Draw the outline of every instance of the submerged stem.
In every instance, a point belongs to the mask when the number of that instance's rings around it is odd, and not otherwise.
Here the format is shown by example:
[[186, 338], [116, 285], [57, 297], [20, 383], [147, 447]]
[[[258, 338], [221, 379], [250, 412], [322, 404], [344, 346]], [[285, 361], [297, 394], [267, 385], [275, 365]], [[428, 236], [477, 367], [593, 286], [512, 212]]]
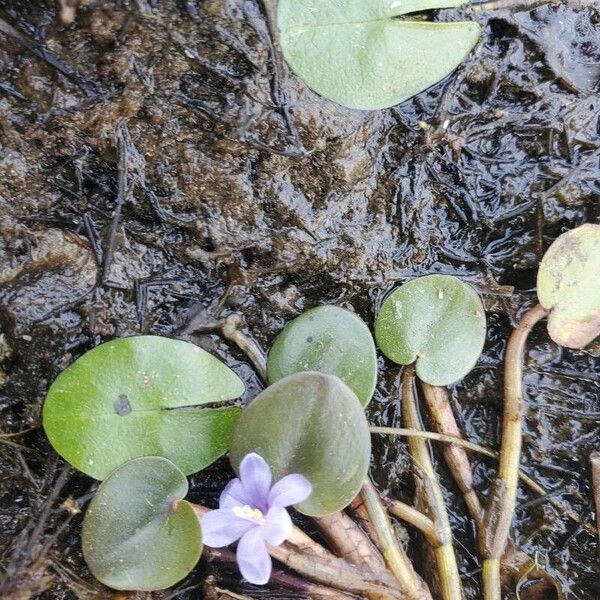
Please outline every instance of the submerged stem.
[[384, 558], [390, 569], [399, 582], [406, 597], [411, 600], [433, 600], [425, 583], [416, 572], [407, 556], [399, 544], [395, 536], [386, 510], [377, 491], [371, 481], [367, 479], [364, 484], [361, 493], [364, 504], [369, 514], [370, 519], [376, 531]]
[[386, 566], [383, 558], [367, 534], [344, 512], [339, 512], [323, 517], [314, 517], [313, 520], [326, 539], [330, 547], [341, 557], [354, 564], [368, 568], [374, 571], [386, 571]]
[[429, 517], [413, 507], [398, 500], [390, 498], [385, 498], [384, 501], [390, 513], [396, 517], [417, 528], [426, 538], [431, 545], [435, 547], [440, 546], [440, 541], [433, 522]]
[[480, 550], [484, 559], [483, 568], [484, 600], [498, 600], [501, 594], [500, 577], [500, 559], [505, 549], [516, 504], [522, 437], [522, 395], [523, 361], [526, 341], [534, 325], [546, 316], [547, 312], [541, 305], [537, 305], [526, 313], [517, 327], [512, 333], [508, 342], [505, 359], [504, 406], [502, 440], [498, 476], [485, 509], [480, 535]]
[[484, 600], [502, 600], [501, 595], [500, 561], [501, 560], [497, 558], [491, 558], [487, 559], [484, 559], [482, 567], [482, 590]]
[[[361, 594], [372, 600], [407, 600], [412, 597], [395, 587], [391, 586], [382, 578], [381, 573], [361, 568], [335, 556], [315, 542], [299, 530], [295, 528], [290, 540], [279, 546], [266, 545], [268, 552], [272, 557], [298, 573], [308, 580], [321, 585], [332, 587], [345, 592]], [[211, 510], [201, 505], [191, 504], [199, 519], [205, 514]], [[430, 600], [429, 596], [415, 596], [415, 600]]]
[[[476, 521], [480, 519], [482, 512], [481, 503], [473, 486], [473, 478], [471, 465], [467, 454], [464, 448], [457, 445], [450, 445], [442, 447], [442, 453], [454, 480], [461, 492], [470, 515]], [[435, 427], [439, 433], [453, 435], [462, 439], [462, 435], [455, 418], [449, 400], [447, 388], [434, 386], [421, 382], [425, 400]]]
[[[409, 428], [400, 428], [372, 426], [369, 428], [371, 433], [387, 435], [395, 435], [407, 437], [415, 437], [428, 439], [458, 446], [478, 453], [491, 458], [497, 459], [500, 456], [498, 452], [467, 440], [450, 435], [427, 431], [422, 431]], [[564, 514], [573, 521], [582, 525], [589, 531], [593, 533], [597, 533], [597, 528], [572, 510], [566, 510], [557, 498], [548, 495], [547, 490], [520, 469], [519, 477], [524, 484], [537, 494], [547, 498], [548, 503], [552, 505], [560, 514]]]
[[[425, 505], [426, 512], [431, 515], [439, 540], [439, 545], [435, 550], [437, 565], [443, 600], [461, 600], [463, 596], [457, 562], [452, 541], [452, 534], [442, 490], [431, 459], [430, 450], [426, 440], [416, 437], [411, 437], [408, 442], [409, 450], [412, 457], [418, 468], [417, 477], [421, 477], [422, 485], [417, 479], [417, 501]], [[408, 365], [402, 373], [402, 393], [401, 402], [403, 419], [406, 425], [414, 429], [423, 429], [414, 391], [415, 379], [415, 365]]]
[[[503, 585], [515, 585], [524, 578], [537, 581], [532, 583], [530, 589], [536, 588], [539, 592], [540, 596], [550, 590], [557, 590], [558, 586], [551, 576], [513, 542], [509, 539], [506, 550], [502, 558], [500, 566], [500, 574]], [[470, 462], [467, 453], [464, 448], [457, 445], [444, 445], [442, 452], [452, 476], [462, 493], [466, 506], [478, 529], [481, 527], [483, 512], [482, 506], [477, 493], [473, 486], [473, 476]], [[456, 420], [450, 403], [448, 391], [445, 387], [432, 386], [422, 381], [422, 386], [431, 417], [435, 427], [439, 433], [463, 436]], [[546, 491], [540, 488], [542, 493]]]
[[539, 6], [546, 4], [552, 4], [556, 2], [556, 0], [490, 0], [488, 1], [472, 3], [469, 7], [469, 12], [477, 13], [478, 12], [486, 12], [500, 10], [510, 10], [514, 12], [529, 11]]

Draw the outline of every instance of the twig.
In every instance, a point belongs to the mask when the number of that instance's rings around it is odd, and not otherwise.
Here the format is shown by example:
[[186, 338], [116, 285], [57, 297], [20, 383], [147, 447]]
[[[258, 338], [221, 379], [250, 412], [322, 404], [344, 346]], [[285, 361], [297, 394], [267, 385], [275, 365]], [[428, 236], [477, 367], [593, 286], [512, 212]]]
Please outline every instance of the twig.
[[40, 58], [80, 88], [90, 99], [95, 100], [105, 94], [101, 87], [98, 83], [87, 78], [75, 69], [66, 63], [57, 55], [41, 44], [31, 39], [17, 30], [4, 20], [0, 19], [0, 32], [10, 37], [15, 40], [22, 46]]
[[300, 145], [299, 140], [298, 132], [293, 123], [291, 115], [289, 111], [287, 98], [284, 90], [282, 84], [284, 70], [283, 63], [279, 49], [278, 34], [278, 29], [276, 23], [275, 9], [271, 0], [258, 0], [258, 4], [262, 10], [267, 27], [267, 32], [266, 41], [268, 48], [268, 52], [272, 69], [272, 76], [270, 81], [271, 95], [273, 100], [285, 122], [289, 134], [292, 141], [293, 153], [291, 156], [297, 157], [302, 155], [302, 151], [298, 149]]
[[406, 554], [400, 546], [395, 536], [386, 510], [377, 491], [369, 479], [364, 482], [361, 492], [361, 496], [377, 534], [382, 552], [388, 566], [401, 585], [406, 597], [412, 600], [433, 600], [425, 583], [416, 572]]
[[500, 559], [505, 549], [516, 503], [522, 440], [522, 395], [523, 359], [526, 341], [533, 326], [547, 316], [547, 311], [538, 304], [526, 313], [517, 327], [510, 336], [506, 351], [505, 364], [503, 428], [498, 477], [493, 487], [485, 510], [479, 538], [480, 551], [483, 557], [482, 579], [483, 583], [483, 596], [485, 600], [501, 600]]
[[130, 149], [133, 144], [130, 137], [126, 122], [123, 120], [118, 123], [115, 134], [117, 143], [119, 156], [118, 175], [118, 191], [107, 242], [103, 255], [102, 273], [101, 278], [103, 284], [107, 282], [110, 268], [113, 259], [116, 242], [116, 238], [121, 219], [122, 210], [125, 203], [129, 198], [132, 191], [132, 182], [130, 181], [129, 164], [129, 155]]
[[[426, 512], [430, 514], [437, 533], [438, 543], [434, 547], [442, 596], [443, 600], [461, 600], [463, 596], [457, 562], [452, 539], [452, 533], [441, 487], [431, 459], [430, 452], [427, 441], [422, 438], [413, 437], [408, 440], [409, 453], [418, 466], [417, 495], [417, 502], [424, 505]], [[423, 429], [417, 405], [414, 391], [415, 381], [415, 365], [409, 365], [402, 372], [402, 395], [401, 400], [402, 414], [405, 424], [414, 429]], [[419, 479], [423, 482], [419, 486]]]

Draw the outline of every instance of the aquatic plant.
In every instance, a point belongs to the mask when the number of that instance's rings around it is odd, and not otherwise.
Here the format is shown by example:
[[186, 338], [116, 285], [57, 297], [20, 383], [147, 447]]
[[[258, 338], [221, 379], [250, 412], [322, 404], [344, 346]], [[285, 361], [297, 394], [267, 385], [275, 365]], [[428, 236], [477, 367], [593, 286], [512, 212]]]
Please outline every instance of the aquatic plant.
[[[323, 585], [369, 597], [429, 600], [432, 596], [394, 535], [387, 511], [419, 529], [435, 554], [442, 599], [460, 600], [463, 595], [444, 496], [432, 459], [427, 438], [445, 442], [444, 457], [478, 529], [485, 600], [500, 600], [503, 557], [513, 556], [544, 584], [556, 584], [508, 538], [517, 497], [521, 443], [523, 355], [530, 330], [546, 316], [552, 339], [574, 348], [586, 347], [600, 334], [600, 226], [587, 224], [558, 238], [543, 257], [538, 274], [539, 304], [527, 311], [509, 338], [505, 357], [503, 434], [497, 478], [484, 507], [474, 486], [470, 462], [462, 446], [496, 455], [462, 439], [445, 387], [465, 377], [475, 365], [482, 350], [486, 331], [485, 310], [476, 290], [457, 278], [443, 275], [424, 276], [404, 283], [387, 296], [375, 318], [375, 335], [379, 348], [392, 363], [400, 366], [398, 393], [404, 428], [369, 426], [364, 410], [375, 391], [377, 362], [372, 335], [359, 317], [340, 307], [324, 306], [311, 309], [288, 324], [273, 343], [266, 365], [258, 364], [258, 372], [267, 373], [270, 384], [243, 408], [222, 405], [244, 393], [243, 383], [226, 365], [193, 344], [152, 336], [131, 337], [102, 344], [72, 363], [50, 387], [43, 411], [44, 427], [53, 446], [71, 465], [102, 481], [85, 515], [82, 534], [84, 556], [93, 574], [109, 587], [126, 590], [154, 590], [171, 586], [191, 572], [205, 546], [216, 550], [237, 542], [237, 562], [244, 578], [258, 586], [270, 581], [273, 557], [312, 581], [315, 595], [329, 593]], [[368, 477], [372, 433], [408, 436], [408, 450], [415, 465], [415, 506], [379, 494]], [[204, 468], [226, 452], [238, 476], [222, 491], [217, 510], [187, 502], [187, 475]], [[311, 517], [338, 555], [333, 555], [292, 525], [288, 507]], [[437, 433], [424, 431], [417, 401], [419, 385]], [[342, 510], [350, 506], [371, 533], [371, 538]]]
[[241, 409], [234, 407], [219, 406], [244, 394], [244, 384], [234, 372], [213, 356], [191, 343], [154, 336], [136, 336], [106, 342], [86, 353], [61, 373], [50, 387], [43, 408], [43, 427], [54, 449], [73, 466], [96, 479], [102, 479], [127, 460], [140, 456], [157, 455], [170, 459], [187, 475], [199, 471], [227, 452], [232, 429]]
[[367, 326], [356, 314], [336, 306], [324, 305], [307, 310], [298, 317], [287, 324], [275, 340], [268, 354], [267, 363], [267, 375], [269, 382], [273, 383], [290, 374], [305, 371], [317, 371], [338, 376], [351, 388], [364, 406], [368, 404], [374, 393], [377, 377], [377, 361], [375, 345], [371, 334]]
[[126, 462], [110, 474], [100, 485], [86, 512], [82, 530], [83, 554], [90, 569], [96, 578], [109, 587], [124, 590], [152, 590], [166, 588], [176, 583], [188, 574], [198, 561], [202, 548], [202, 538], [200, 524], [192, 506], [184, 499], [188, 491], [188, 483], [184, 474], [170, 461], [161, 457], [142, 457]]
[[468, 285], [455, 277], [443, 275], [431, 275], [412, 280], [394, 290], [383, 304], [375, 322], [375, 336], [379, 347], [386, 357], [398, 364], [405, 365], [415, 363], [418, 377], [431, 385], [449, 385], [463, 378], [474, 366], [482, 350], [485, 338], [486, 324], [484, 308], [476, 292]]
[[281, 0], [278, 4], [278, 24], [283, 55], [293, 70], [310, 88], [327, 98], [350, 108], [361, 109], [379, 109], [396, 105], [436, 83], [453, 71], [473, 48], [479, 39], [481, 31], [476, 22], [430, 22], [417, 17], [410, 19], [413, 12], [460, 6], [463, 1], [447, 0], [423, 0], [368, 2], [360, 0]]
[[350, 388], [336, 376], [311, 371], [289, 375], [265, 389], [244, 409], [235, 426], [229, 456], [234, 469], [239, 472], [242, 458], [253, 451], [265, 458], [277, 480], [289, 473], [302, 473], [312, 483], [312, 493], [309, 498], [295, 507], [304, 514], [315, 516], [327, 515], [345, 508], [357, 494], [367, 473], [371, 448], [368, 424], [361, 404]]
[[270, 467], [262, 457], [255, 453], [250, 453], [243, 458], [239, 466], [240, 477], [231, 481], [223, 491], [219, 500], [219, 509], [207, 513], [202, 517], [201, 522], [205, 545], [217, 548], [228, 546], [239, 540], [237, 551], [237, 561], [244, 578], [251, 583], [258, 585], [266, 584], [271, 577], [272, 562], [265, 545], [279, 546], [292, 534], [293, 525], [286, 508], [303, 502], [310, 496], [312, 489], [310, 482], [302, 475], [296, 473], [288, 474], [272, 485], [272, 475]]
[[509, 338], [505, 356], [503, 429], [498, 476], [490, 494], [480, 530], [479, 545], [484, 558], [482, 575], [485, 600], [501, 600], [500, 563], [507, 544], [509, 532], [517, 501], [517, 489], [522, 442], [523, 398], [522, 384], [524, 355], [528, 336], [537, 323], [548, 316], [548, 333], [558, 343], [574, 348], [582, 348], [593, 342], [600, 332], [600, 225], [586, 224], [560, 235], [549, 248], [541, 261], [537, 278], [539, 304], [527, 311]]

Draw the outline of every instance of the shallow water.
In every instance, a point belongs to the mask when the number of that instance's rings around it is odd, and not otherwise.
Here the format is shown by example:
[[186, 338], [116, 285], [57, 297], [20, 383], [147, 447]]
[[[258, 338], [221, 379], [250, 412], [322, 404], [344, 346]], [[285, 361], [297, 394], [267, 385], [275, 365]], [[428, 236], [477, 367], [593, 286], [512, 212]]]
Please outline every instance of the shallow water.
[[[294, 78], [273, 54], [262, 2], [251, 0], [162, 1], [146, 16], [147, 2], [86, 2], [73, 26], [60, 26], [54, 3], [0, 0], [0, 17], [19, 31], [22, 38], [0, 37], [0, 328], [12, 352], [0, 352], [6, 383], [0, 391], [1, 431], [35, 430], [14, 440], [24, 447], [0, 445], [0, 562], [12, 578], [52, 599], [99, 593], [78, 552], [79, 515], [68, 523], [41, 568], [31, 568], [31, 558], [57, 531], [69, 513], [59, 505], [65, 498], [86, 496], [93, 482], [75, 474], [65, 473], [65, 488], [47, 502], [63, 464], [52, 454], [40, 428], [40, 408], [49, 383], [72, 360], [105, 339], [137, 333], [185, 336], [222, 358], [247, 382], [249, 400], [262, 386], [249, 361], [239, 350], [201, 327], [206, 315], [243, 314], [247, 333], [266, 349], [286, 321], [317, 303], [335, 303], [356, 310], [369, 324], [386, 293], [405, 279], [428, 273], [456, 274], [481, 291], [488, 309], [489, 333], [485, 351], [476, 369], [451, 391], [454, 405], [468, 439], [498, 447], [502, 356], [511, 323], [534, 302], [535, 272], [544, 250], [561, 231], [600, 217], [600, 10], [596, 3], [573, 1], [516, 12], [506, 10], [477, 14], [485, 33], [478, 50], [448, 79], [396, 108], [370, 113], [349, 111], [319, 98]], [[558, 349], [539, 326], [529, 344], [526, 373], [527, 412], [523, 467], [568, 507], [586, 518], [593, 514], [588, 456], [600, 443], [600, 385], [597, 360], [585, 353]], [[547, 504], [522, 490], [513, 537], [560, 580], [568, 600], [600, 598], [598, 540]], [[409, 463], [402, 442], [375, 438], [373, 473], [377, 483], [409, 501], [413, 494]], [[480, 597], [472, 527], [442, 464], [470, 600]], [[368, 413], [373, 424], [398, 424], [396, 369], [380, 358], [380, 383]], [[192, 478], [192, 497], [212, 501], [230, 475], [223, 460], [212, 469]], [[495, 465], [473, 457], [479, 490], [485, 493]], [[219, 573], [226, 587], [238, 589], [236, 573]], [[181, 590], [202, 582], [200, 571], [179, 586]], [[197, 587], [177, 597], [199, 597]], [[132, 185], [119, 186], [119, 173]], [[450, 10], [437, 18], [458, 18]], [[41, 57], [39, 43], [52, 53]], [[272, 590], [271, 597], [294, 597]]]

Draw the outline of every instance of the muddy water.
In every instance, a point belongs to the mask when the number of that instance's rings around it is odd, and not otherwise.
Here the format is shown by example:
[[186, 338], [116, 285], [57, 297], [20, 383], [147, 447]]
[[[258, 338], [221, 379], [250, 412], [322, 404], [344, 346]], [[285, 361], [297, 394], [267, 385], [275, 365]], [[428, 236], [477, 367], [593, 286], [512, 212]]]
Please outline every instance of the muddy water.
[[[207, 328], [211, 316], [244, 315], [246, 332], [266, 349], [285, 322], [307, 308], [326, 301], [355, 309], [369, 324], [384, 295], [399, 282], [428, 272], [458, 275], [482, 292], [489, 314], [489, 339], [478, 367], [452, 391], [454, 407], [469, 439], [498, 447], [502, 355], [511, 323], [534, 301], [535, 272], [543, 251], [561, 231], [600, 217], [600, 12], [596, 2], [574, 1], [527, 10], [478, 13], [485, 35], [481, 45], [453, 76], [397, 108], [373, 113], [353, 112], [319, 99], [288, 73], [273, 50], [263, 3], [253, 0], [83, 2], [73, 26], [61, 26], [54, 3], [0, 0], [0, 17], [19, 33], [0, 37], [0, 371], [0, 419], [2, 432], [33, 431], [0, 445], [0, 562], [11, 583], [50, 598], [90, 597], [101, 592], [85, 568], [78, 546], [79, 517], [60, 504], [69, 497], [86, 498], [93, 482], [63, 469], [39, 428], [41, 403], [50, 381], [72, 360], [105, 339], [138, 333], [187, 337], [225, 360], [248, 383], [247, 401], [262, 385], [246, 357]], [[600, 386], [597, 362], [586, 353], [557, 349], [540, 327], [531, 340], [526, 369], [527, 412], [523, 464], [567, 508], [587, 518], [593, 513], [588, 458], [600, 442]], [[598, 543], [593, 536], [547, 503], [522, 490], [514, 537], [561, 581], [568, 599], [600, 599]], [[402, 441], [375, 440], [373, 471], [377, 483], [409, 501], [413, 483]], [[470, 600], [480, 598], [472, 527], [442, 465]], [[380, 360], [380, 382], [369, 415], [374, 424], [398, 424], [396, 370]], [[208, 472], [192, 477], [192, 496], [211, 502], [230, 475], [223, 460]], [[478, 488], [484, 493], [495, 470], [490, 461], [475, 459]], [[240, 590], [235, 572], [213, 570], [225, 586]], [[202, 584], [200, 570], [177, 589]], [[53, 541], [45, 560], [35, 563], [36, 555]], [[200, 598], [197, 586], [177, 597]], [[273, 589], [270, 597], [290, 597]]]

